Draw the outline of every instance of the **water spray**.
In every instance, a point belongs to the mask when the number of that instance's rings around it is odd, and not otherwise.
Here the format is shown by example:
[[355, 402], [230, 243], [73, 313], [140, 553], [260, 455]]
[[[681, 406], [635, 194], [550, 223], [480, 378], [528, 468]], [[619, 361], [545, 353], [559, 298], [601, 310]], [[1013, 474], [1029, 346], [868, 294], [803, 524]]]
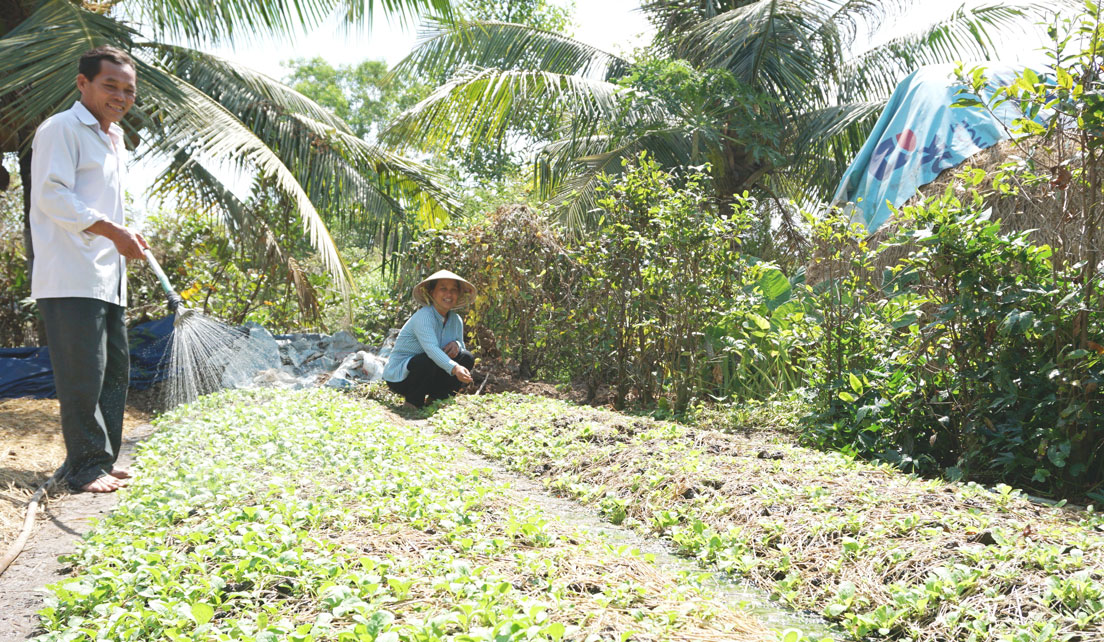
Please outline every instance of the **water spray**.
[[174, 327], [179, 327], [182, 322], [190, 316], [196, 313], [194, 310], [183, 305], [183, 299], [175, 291], [161, 267], [154, 257], [152, 252], [148, 247], [143, 250], [146, 259], [168, 297], [168, 309], [177, 316], [174, 321]]

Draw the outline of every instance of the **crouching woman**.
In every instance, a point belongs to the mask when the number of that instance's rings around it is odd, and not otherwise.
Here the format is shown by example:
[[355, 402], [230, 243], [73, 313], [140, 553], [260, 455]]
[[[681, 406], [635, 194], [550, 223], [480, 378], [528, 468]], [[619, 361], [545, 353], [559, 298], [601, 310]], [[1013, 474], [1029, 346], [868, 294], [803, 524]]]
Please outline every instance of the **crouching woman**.
[[403, 396], [409, 405], [420, 408], [433, 401], [446, 398], [457, 393], [462, 386], [472, 381], [471, 370], [474, 364], [473, 354], [466, 350], [463, 341], [463, 321], [454, 310], [470, 304], [475, 296], [475, 286], [448, 270], [440, 270], [414, 286], [413, 298], [423, 306], [402, 326], [382, 375], [391, 390]]

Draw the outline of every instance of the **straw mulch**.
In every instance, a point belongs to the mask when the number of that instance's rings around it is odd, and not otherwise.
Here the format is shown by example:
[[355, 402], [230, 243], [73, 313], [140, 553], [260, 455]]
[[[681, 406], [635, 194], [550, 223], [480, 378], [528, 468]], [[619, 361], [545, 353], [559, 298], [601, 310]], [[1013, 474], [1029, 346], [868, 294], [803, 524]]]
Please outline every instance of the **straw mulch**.
[[[484, 577], [504, 581], [535, 599], [547, 599], [546, 584], [563, 587], [563, 598], [549, 610], [550, 621], [574, 622], [582, 628], [572, 639], [612, 640], [627, 631], [637, 631], [632, 639], [646, 642], [658, 639], [654, 634], [643, 632], [634, 613], [677, 614], [684, 619], [678, 631], [664, 639], [673, 642], [722, 642], [736, 639], [748, 642], [763, 642], [772, 636], [756, 619], [716, 598], [700, 595], [689, 599], [678, 592], [684, 581], [680, 576], [643, 559], [613, 552], [584, 535], [552, 523], [547, 527], [555, 541], [549, 546], [522, 547], [497, 555], [457, 550], [444, 534], [414, 530], [405, 525], [393, 524], [341, 533], [336, 542], [365, 556], [429, 565], [445, 550], [476, 565]], [[425, 610], [426, 606], [447, 610], [457, 598], [431, 582], [417, 582], [411, 588], [406, 600], [388, 606], [395, 614]], [[530, 504], [518, 496], [498, 496], [489, 510], [499, 523], [505, 523], [510, 508], [524, 510]], [[601, 594], [631, 586], [637, 593], [630, 608], [603, 604]], [[304, 600], [303, 613], [310, 613], [312, 606]], [[509, 540], [509, 535], [503, 531], [495, 535]]]
[[[921, 586], [938, 568], [983, 567], [996, 591], [979, 591], [961, 599], [962, 608], [992, 615], [991, 621], [1010, 627], [1050, 613], [1042, 601], [1052, 577], [1039, 561], [1021, 550], [1054, 547], [1056, 551], [1084, 550], [1085, 566], [1097, 574], [1104, 566], [1104, 533], [1082, 526], [1083, 512], [1040, 505], [1014, 495], [1005, 496], [977, 487], [916, 478], [890, 469], [853, 462], [839, 455], [715, 431], [650, 432], [656, 425], [651, 420], [622, 417], [594, 409], [574, 408], [549, 420], [546, 414], [523, 404], [509, 416], [474, 406], [462, 397], [453, 409], [491, 434], [503, 433], [504, 444], [488, 444], [487, 451], [502, 452], [533, 467], [531, 474], [549, 482], [570, 480], [572, 486], [621, 500], [627, 517], [649, 525], [658, 509], [696, 514], [716, 533], [727, 534], [747, 547], [750, 563], [742, 573], [751, 583], [767, 591], [777, 590], [783, 567], [796, 570], [800, 579], [789, 598], [793, 604], [818, 609], [831, 602], [845, 581], [873, 605], [893, 603], [892, 586]], [[539, 443], [574, 442], [567, 453], [546, 459], [528, 450], [523, 458], [513, 440], [511, 424]], [[844, 537], [863, 542], [863, 554], [849, 557], [843, 547]], [[938, 629], [917, 639], [932, 640], [947, 631]]]
[[[0, 400], [0, 550], [4, 550], [16, 536], [23, 523], [26, 504], [36, 488], [47, 479], [65, 460], [65, 450], [60, 428], [60, 417], [57, 399], [39, 399], [18, 398]], [[128, 407], [124, 420], [124, 435], [149, 420], [148, 415]]]

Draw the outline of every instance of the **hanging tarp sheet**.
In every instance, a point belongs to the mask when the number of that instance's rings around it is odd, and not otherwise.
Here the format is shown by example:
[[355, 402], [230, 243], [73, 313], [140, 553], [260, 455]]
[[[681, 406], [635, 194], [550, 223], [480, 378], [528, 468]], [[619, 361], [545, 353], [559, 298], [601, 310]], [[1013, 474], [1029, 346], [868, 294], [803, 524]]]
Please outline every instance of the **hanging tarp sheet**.
[[[889, 219], [892, 207], [899, 207], [916, 194], [919, 187], [934, 180], [941, 171], [957, 165], [976, 153], [1010, 137], [1012, 120], [1022, 117], [1022, 112], [1010, 102], [1003, 103], [992, 112], [982, 107], [951, 107], [960, 97], [979, 98], [973, 94], [958, 94], [965, 87], [954, 77], [954, 64], [923, 66], [898, 84], [868, 139], [845, 173], [833, 199], [833, 204], [842, 206], [850, 213], [852, 221], [864, 224], [869, 233], [873, 233]], [[980, 100], [988, 103], [995, 89], [1013, 83], [1025, 67], [998, 63], [983, 63], [989, 85]]]
[[[56, 396], [48, 347], [38, 348], [22, 348], [0, 349], [0, 398], [26, 397], [37, 398], [51, 398]], [[165, 377], [167, 372], [165, 355], [169, 348], [174, 316], [139, 324], [128, 331], [131, 364], [130, 369], [130, 388], [136, 390], [144, 390]]]

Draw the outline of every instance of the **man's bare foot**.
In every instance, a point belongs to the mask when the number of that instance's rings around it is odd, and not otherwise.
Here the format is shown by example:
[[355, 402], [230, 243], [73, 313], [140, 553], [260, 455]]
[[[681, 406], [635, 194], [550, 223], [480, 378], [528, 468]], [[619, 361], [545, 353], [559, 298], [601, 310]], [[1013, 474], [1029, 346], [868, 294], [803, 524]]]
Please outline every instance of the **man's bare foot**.
[[110, 475], [120, 480], [129, 479], [133, 478], [133, 474], [127, 469], [119, 467], [115, 467], [111, 470]]
[[104, 474], [98, 478], [82, 486], [81, 489], [84, 492], [102, 493], [113, 492], [126, 485], [121, 480], [109, 474]]

